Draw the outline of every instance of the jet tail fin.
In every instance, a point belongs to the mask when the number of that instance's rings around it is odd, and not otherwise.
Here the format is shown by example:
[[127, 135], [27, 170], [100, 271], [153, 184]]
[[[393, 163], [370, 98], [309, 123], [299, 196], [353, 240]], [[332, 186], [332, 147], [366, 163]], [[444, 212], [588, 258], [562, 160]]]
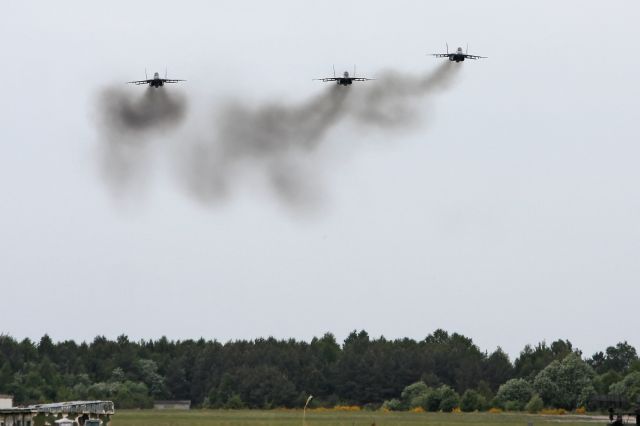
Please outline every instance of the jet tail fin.
[[448, 42], [446, 42], [446, 49], [447, 55], [449, 53], [448, 50]]
[[468, 42], [466, 46], [466, 50], [465, 54], [468, 54], [468, 49], [469, 45]]
[[332, 65], [333, 69], [333, 71], [334, 79], [336, 77], [335, 66], [336, 65]]
[[145, 67], [145, 79], [148, 80], [147, 70]]

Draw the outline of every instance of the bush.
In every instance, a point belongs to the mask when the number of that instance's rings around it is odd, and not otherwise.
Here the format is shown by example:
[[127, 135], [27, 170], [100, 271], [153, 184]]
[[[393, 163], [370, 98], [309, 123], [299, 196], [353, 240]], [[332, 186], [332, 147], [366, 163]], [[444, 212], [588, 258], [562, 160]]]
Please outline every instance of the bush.
[[442, 399], [442, 393], [440, 392], [440, 388], [433, 390], [427, 394], [420, 397], [419, 402], [421, 407], [426, 411], [430, 411], [434, 412], [439, 410]]
[[562, 408], [544, 408], [546, 409], [542, 409], [540, 413], [546, 415], [562, 415], [566, 414], [566, 410]]
[[410, 405], [412, 400], [413, 400], [417, 397], [424, 395], [430, 392], [431, 390], [424, 382], [420, 381], [407, 386], [403, 390], [401, 394], [401, 400], [405, 405]]
[[532, 385], [527, 381], [523, 379], [510, 379], [499, 387], [495, 400], [502, 405], [508, 410], [507, 403], [510, 402], [518, 402], [520, 409], [530, 400], [533, 395]]
[[444, 412], [452, 412], [455, 408], [459, 406], [460, 400], [458, 393], [448, 386], [444, 385], [439, 388], [441, 395], [441, 400], [440, 404], [439, 409]]
[[[423, 409], [423, 410], [427, 410], [430, 405], [430, 396], [432, 392], [433, 394], [433, 390], [430, 391], [430, 392], [423, 394], [412, 399], [411, 403], [409, 404], [409, 408], [415, 408], [419, 407]], [[438, 399], [437, 406], [439, 406], [439, 401]]]
[[535, 414], [539, 412], [544, 408], [544, 404], [542, 399], [539, 395], [535, 394], [526, 405], [525, 407], [526, 411], [532, 414]]
[[424, 382], [420, 381], [412, 384], [404, 388], [401, 394], [402, 409], [411, 409], [419, 407], [426, 410], [425, 404], [426, 398], [433, 390], [427, 386]]
[[240, 409], [245, 408], [245, 403], [244, 403], [239, 395], [234, 393], [231, 396], [227, 401], [225, 405], [226, 410], [227, 409]]
[[504, 409], [504, 404], [495, 397], [488, 401], [488, 406], [497, 408]]
[[522, 411], [523, 405], [521, 402], [517, 401], [508, 401], [504, 404], [506, 412], [507, 411]]
[[459, 406], [459, 397], [457, 393], [456, 394], [448, 396], [442, 399], [442, 400], [439, 407], [441, 411], [446, 412], [451, 412], [456, 408]]
[[470, 389], [465, 391], [460, 401], [460, 407], [461, 411], [466, 412], [472, 412], [478, 410], [483, 410], [485, 406], [486, 402], [483, 396], [478, 392]]
[[382, 405], [382, 409], [384, 410], [393, 411], [401, 411], [403, 406], [402, 402], [398, 399], [393, 399], [385, 401]]
[[450, 387], [446, 385], [443, 385], [435, 389], [429, 389], [428, 393], [424, 393], [414, 399], [412, 402], [413, 407], [420, 407], [427, 411], [434, 412], [440, 410], [447, 412], [449, 412], [459, 405], [459, 395]]

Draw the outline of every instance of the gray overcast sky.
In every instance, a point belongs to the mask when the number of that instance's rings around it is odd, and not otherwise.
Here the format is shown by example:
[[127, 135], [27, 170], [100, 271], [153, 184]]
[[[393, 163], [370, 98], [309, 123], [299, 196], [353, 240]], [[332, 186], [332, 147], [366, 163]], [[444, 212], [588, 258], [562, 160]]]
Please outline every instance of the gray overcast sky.
[[[466, 334], [487, 351], [501, 345], [512, 357], [527, 343], [566, 337], [588, 355], [622, 339], [639, 346], [637, 303], [640, 296], [640, 181], [638, 131], [640, 3], [636, 1], [293, 1], [141, 2], [4, 2], [0, 19], [1, 82], [0, 119], [0, 333], [36, 338], [47, 332], [55, 339], [91, 339], [98, 334], [110, 336], [235, 339], [262, 336], [309, 338], [331, 330], [341, 340], [353, 329], [366, 329], [374, 336], [422, 338], [438, 327]], [[102, 89], [168, 66], [170, 76], [189, 80], [180, 88], [189, 98], [188, 122], [176, 133], [186, 140], [192, 128], [207, 129], [217, 102], [226, 99], [302, 101], [328, 88], [310, 79], [357, 63], [361, 73], [373, 76], [385, 67], [413, 73], [434, 70], [439, 62], [424, 53], [443, 50], [446, 40], [452, 48], [470, 42], [470, 52], [491, 58], [464, 64], [453, 87], [419, 104], [423, 125], [405, 132], [381, 133], [345, 125], [328, 134], [320, 167], [327, 203], [311, 214], [297, 214], [248, 181], [225, 203], [206, 206], [188, 197], [172, 176], [171, 149], [153, 153], [150, 177], [133, 194], [116, 198], [101, 177], [97, 156], [99, 137], [95, 122], [95, 98]]]

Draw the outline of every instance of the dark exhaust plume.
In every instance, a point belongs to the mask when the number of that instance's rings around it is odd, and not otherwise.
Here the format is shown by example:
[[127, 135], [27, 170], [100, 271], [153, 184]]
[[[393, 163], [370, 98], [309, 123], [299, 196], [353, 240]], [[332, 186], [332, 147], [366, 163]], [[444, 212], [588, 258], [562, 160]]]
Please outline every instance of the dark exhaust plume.
[[[322, 175], [320, 146], [331, 130], [341, 123], [354, 125], [362, 130], [385, 132], [410, 129], [415, 125], [424, 123], [419, 103], [430, 95], [451, 85], [460, 66], [447, 61], [431, 72], [414, 75], [390, 70], [379, 74], [377, 80], [346, 87], [335, 85], [320, 88], [321, 93], [301, 103], [271, 102], [259, 104], [237, 101], [220, 104], [210, 132], [196, 128], [189, 130], [196, 136], [180, 142], [177, 163], [182, 182], [198, 200], [214, 203], [231, 195], [240, 181], [258, 177], [259, 185], [266, 185], [289, 206], [300, 208], [317, 206], [323, 197]], [[114, 189], [127, 188], [148, 175], [151, 137], [157, 138], [181, 123], [186, 111], [186, 98], [170, 90], [149, 88], [142, 94], [113, 89], [105, 90], [99, 98], [100, 125], [105, 176]]]
[[317, 201], [318, 188], [314, 188], [313, 179], [308, 178], [306, 167], [314, 164], [303, 165], [327, 131], [340, 120], [343, 107], [349, 92], [339, 87], [335, 86], [299, 105], [289, 105], [273, 102], [260, 106], [246, 105], [236, 102], [223, 105], [215, 121], [215, 137], [205, 138], [189, 147], [182, 168], [186, 173], [186, 182], [193, 193], [205, 201], [227, 195], [238, 176], [246, 167], [261, 173], [265, 173], [272, 188], [285, 200], [299, 205]]
[[108, 88], [101, 93], [98, 101], [102, 162], [104, 175], [112, 189], [119, 190], [126, 188], [146, 176], [145, 172], [149, 166], [148, 161], [149, 154], [147, 144], [151, 136], [156, 136], [175, 127], [183, 120], [186, 110], [186, 99], [181, 94], [169, 93], [163, 89], [147, 88], [143, 93], [127, 91], [122, 89]]
[[266, 181], [280, 198], [292, 206], [314, 206], [322, 197], [316, 150], [329, 131], [343, 121], [374, 130], [403, 129], [420, 122], [416, 103], [437, 90], [446, 89], [453, 81], [459, 67], [447, 61], [433, 72], [417, 75], [388, 71], [381, 74], [376, 81], [345, 87], [334, 85], [311, 99], [298, 105], [273, 102], [257, 106], [238, 103], [223, 105], [215, 122], [214, 135], [204, 136], [197, 142], [187, 146], [180, 166], [190, 192], [203, 201], [213, 201], [228, 195], [239, 179], [247, 173], [259, 173], [267, 177]]
[[374, 128], [391, 129], [415, 123], [420, 121], [419, 110], [416, 106], [416, 102], [437, 91], [447, 89], [453, 83], [459, 69], [459, 65], [448, 61], [442, 64], [433, 72], [419, 75], [403, 73], [391, 70], [384, 71], [376, 81], [359, 92], [352, 99], [352, 103], [349, 107], [355, 121]]

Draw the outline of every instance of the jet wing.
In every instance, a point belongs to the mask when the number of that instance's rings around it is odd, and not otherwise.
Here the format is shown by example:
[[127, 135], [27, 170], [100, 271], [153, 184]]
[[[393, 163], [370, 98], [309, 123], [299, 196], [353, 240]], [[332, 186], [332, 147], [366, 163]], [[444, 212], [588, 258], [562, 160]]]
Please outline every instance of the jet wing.
[[488, 58], [486, 57], [475, 55], [465, 55], [465, 58], [471, 59], [475, 59]]
[[443, 53], [445, 54], [441, 53], [433, 53], [435, 54], [430, 54], [431, 56], [438, 57], [449, 57], [450, 55], [451, 54]]
[[317, 78], [312, 80], [317, 81], [321, 81], [326, 82], [333, 81], [337, 81], [340, 79], [337, 77], [330, 77], [326, 78]]
[[187, 80], [177, 79], [163, 79], [161, 80], [165, 83], [176, 83], [184, 81], [186, 81]]
[[131, 81], [126, 83], [129, 84], [133, 84], [140, 85], [145, 84], [149, 84], [154, 80], [141, 80], [139, 81]]
[[367, 81], [374, 80], [376, 79], [368, 78], [358, 77], [356, 78], [351, 78], [352, 81]]

